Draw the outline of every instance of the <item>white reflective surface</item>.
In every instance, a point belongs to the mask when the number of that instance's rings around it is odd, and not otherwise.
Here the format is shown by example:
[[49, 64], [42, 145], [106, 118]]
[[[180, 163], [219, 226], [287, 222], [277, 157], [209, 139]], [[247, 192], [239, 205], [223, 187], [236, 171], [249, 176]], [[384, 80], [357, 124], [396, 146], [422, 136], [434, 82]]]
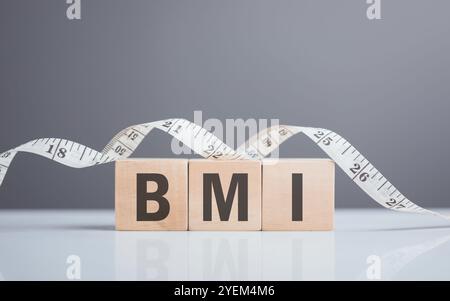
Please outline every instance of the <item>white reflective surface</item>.
[[[0, 280], [68, 280], [80, 276], [81, 280], [378, 280], [450, 280], [450, 223], [431, 217], [398, 213], [380, 209], [336, 210], [336, 230], [331, 232], [122, 232], [114, 231], [114, 211], [0, 211]], [[72, 254], [79, 262], [67, 261]]]

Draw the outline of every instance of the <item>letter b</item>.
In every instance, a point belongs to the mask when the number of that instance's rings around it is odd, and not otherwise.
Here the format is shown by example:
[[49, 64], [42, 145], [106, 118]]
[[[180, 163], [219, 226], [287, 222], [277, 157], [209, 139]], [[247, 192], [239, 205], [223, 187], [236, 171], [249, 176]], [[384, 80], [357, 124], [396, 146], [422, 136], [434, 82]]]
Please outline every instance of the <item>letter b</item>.
[[124, 159], [116, 161], [115, 199], [116, 230], [187, 230], [188, 212], [188, 161], [184, 159]]
[[[137, 202], [137, 221], [159, 221], [165, 219], [169, 215], [170, 209], [170, 205], [168, 200], [164, 196], [168, 190], [168, 183], [167, 179], [164, 175], [155, 173], [149, 174], [137, 173], [137, 196], [136, 194]], [[151, 213], [147, 212], [147, 201], [156, 201], [159, 206], [158, 211]], [[156, 191], [152, 192], [147, 192], [147, 183], [151, 181], [156, 182], [157, 186]]]

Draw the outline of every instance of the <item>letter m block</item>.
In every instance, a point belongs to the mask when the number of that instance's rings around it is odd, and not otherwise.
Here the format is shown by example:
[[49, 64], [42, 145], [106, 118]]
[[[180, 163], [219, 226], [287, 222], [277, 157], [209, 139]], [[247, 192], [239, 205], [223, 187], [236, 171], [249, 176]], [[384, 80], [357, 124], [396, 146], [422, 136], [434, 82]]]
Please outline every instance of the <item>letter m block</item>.
[[180, 159], [127, 159], [116, 161], [115, 203], [116, 225], [116, 230], [187, 230], [187, 205], [188, 161]]
[[235, 160], [231, 161], [223, 160], [219, 160], [215, 161], [198, 159], [189, 161], [189, 230], [261, 230], [261, 162], [252, 160]]

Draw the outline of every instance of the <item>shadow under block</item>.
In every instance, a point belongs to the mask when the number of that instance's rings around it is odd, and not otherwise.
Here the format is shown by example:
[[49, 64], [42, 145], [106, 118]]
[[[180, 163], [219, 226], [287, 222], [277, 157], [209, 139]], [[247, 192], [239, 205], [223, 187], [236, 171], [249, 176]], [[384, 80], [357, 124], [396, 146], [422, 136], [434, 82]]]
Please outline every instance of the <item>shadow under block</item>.
[[231, 161], [223, 160], [205, 160], [200, 159], [189, 161], [189, 230], [261, 230], [261, 161], [253, 161], [235, 160]]
[[116, 226], [116, 230], [187, 230], [187, 222], [188, 214], [187, 209], [188, 201], [188, 160], [180, 159], [126, 159], [116, 161], [115, 170], [115, 204]]
[[334, 161], [327, 159], [268, 159], [263, 161], [262, 168], [262, 184], [263, 194], [262, 205], [262, 230], [332, 230], [334, 223]]

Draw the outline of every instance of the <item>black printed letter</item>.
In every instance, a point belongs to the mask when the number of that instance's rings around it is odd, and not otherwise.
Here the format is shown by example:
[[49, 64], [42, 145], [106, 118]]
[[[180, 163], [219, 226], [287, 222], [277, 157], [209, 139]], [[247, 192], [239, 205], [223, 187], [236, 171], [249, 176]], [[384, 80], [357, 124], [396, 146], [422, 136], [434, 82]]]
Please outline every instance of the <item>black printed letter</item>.
[[[166, 177], [161, 174], [148, 174], [144, 173], [142, 174], [137, 174], [137, 221], [159, 221], [165, 219], [168, 215], [170, 210], [170, 206], [168, 200], [162, 196], [168, 191], [168, 182]], [[147, 213], [147, 201], [154, 201], [158, 202], [159, 206], [158, 211], [153, 213]], [[157, 184], [157, 188], [155, 192], [147, 192], [147, 182], [153, 181]]]
[[292, 174], [292, 221], [302, 221], [303, 219], [303, 179], [302, 174], [294, 174], [296, 173]]
[[214, 187], [214, 193], [216, 200], [221, 221], [228, 221], [230, 215], [234, 197], [237, 189], [238, 189], [238, 221], [248, 221], [248, 174], [233, 174], [227, 194], [226, 199], [225, 199], [220, 181], [219, 174], [210, 174], [208, 173], [203, 175], [203, 221], [212, 221], [212, 190]]

